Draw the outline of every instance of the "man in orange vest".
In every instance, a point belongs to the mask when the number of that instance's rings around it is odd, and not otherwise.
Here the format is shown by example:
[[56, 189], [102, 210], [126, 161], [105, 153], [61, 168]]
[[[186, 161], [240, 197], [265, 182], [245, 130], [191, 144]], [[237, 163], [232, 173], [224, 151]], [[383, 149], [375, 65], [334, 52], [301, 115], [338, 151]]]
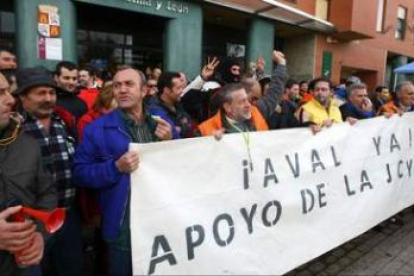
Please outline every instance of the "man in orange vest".
[[213, 117], [200, 124], [198, 128], [202, 136], [214, 135], [219, 138], [223, 133], [233, 133], [253, 131], [259, 131], [268, 130], [268, 126], [266, 121], [270, 118], [280, 100], [287, 77], [286, 72], [286, 60], [283, 53], [277, 51], [273, 51], [273, 60], [277, 63], [277, 67], [273, 76], [267, 93], [253, 105], [250, 103], [249, 98], [243, 85], [238, 83], [234, 83], [228, 84], [222, 87], [220, 92], [221, 100], [221, 108]]
[[414, 112], [414, 86], [412, 82], [408, 81], [404, 81], [398, 85], [395, 90], [395, 95], [394, 99], [380, 107], [378, 111], [378, 115], [384, 115], [388, 117], [394, 114], [401, 114], [405, 112]]

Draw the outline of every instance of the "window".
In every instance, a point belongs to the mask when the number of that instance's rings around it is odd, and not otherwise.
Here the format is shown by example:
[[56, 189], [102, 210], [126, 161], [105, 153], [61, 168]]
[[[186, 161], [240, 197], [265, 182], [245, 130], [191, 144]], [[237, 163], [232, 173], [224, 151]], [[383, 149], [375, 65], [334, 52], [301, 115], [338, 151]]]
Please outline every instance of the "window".
[[323, 20], [328, 20], [329, 16], [329, 0], [317, 0], [316, 5], [316, 17], [317, 17]]
[[0, 47], [8, 48], [15, 51], [15, 15], [13, 5], [13, 1], [7, 0], [1, 0], [0, 3]]
[[406, 21], [407, 9], [403, 7], [399, 6], [398, 9], [396, 25], [395, 38], [398, 39], [403, 40], [404, 38], [406, 26]]
[[376, 29], [377, 32], [383, 32], [384, 30], [385, 13], [386, 9], [385, 10], [386, 4], [386, 0], [378, 0], [377, 18]]

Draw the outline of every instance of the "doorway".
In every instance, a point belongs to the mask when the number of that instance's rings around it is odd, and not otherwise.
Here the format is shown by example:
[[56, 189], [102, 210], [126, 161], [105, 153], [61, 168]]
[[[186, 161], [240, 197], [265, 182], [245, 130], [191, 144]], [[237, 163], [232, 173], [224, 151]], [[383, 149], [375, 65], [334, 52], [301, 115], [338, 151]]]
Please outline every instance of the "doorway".
[[118, 65], [129, 65], [144, 71], [148, 67], [154, 68], [155, 66], [162, 68], [163, 58], [163, 44], [165, 19], [140, 13], [88, 4], [79, 3], [77, 6], [77, 43], [78, 65], [87, 65], [101, 72], [106, 70], [113, 73]]

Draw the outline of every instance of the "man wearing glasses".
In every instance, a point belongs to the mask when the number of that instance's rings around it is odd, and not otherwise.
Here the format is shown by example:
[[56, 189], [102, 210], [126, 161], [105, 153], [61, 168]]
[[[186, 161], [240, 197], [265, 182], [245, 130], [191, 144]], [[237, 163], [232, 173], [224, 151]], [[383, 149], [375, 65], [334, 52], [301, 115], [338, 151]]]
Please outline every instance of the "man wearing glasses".
[[339, 108], [332, 99], [332, 84], [330, 80], [326, 78], [318, 78], [311, 81], [309, 85], [309, 90], [315, 97], [297, 110], [296, 115], [298, 119], [301, 123], [311, 123], [311, 130], [315, 133], [320, 131], [322, 127], [330, 127], [334, 123], [339, 123], [343, 122], [340, 110]]

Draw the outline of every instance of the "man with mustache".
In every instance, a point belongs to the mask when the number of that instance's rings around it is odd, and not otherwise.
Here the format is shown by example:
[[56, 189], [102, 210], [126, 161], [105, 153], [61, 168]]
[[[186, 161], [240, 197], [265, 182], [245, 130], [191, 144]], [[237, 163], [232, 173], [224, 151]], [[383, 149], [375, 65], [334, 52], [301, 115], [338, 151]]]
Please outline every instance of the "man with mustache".
[[72, 182], [71, 168], [74, 152], [74, 147], [75, 139], [68, 134], [67, 127], [64, 122], [54, 111], [57, 99], [56, 88], [52, 76], [46, 68], [42, 67], [36, 67], [34, 68], [27, 68], [20, 70], [17, 77], [18, 87], [15, 93], [19, 97], [21, 104], [21, 113], [24, 119], [23, 128], [25, 132], [37, 140], [41, 149], [43, 165], [52, 175], [58, 196], [58, 207], [67, 208], [67, 215], [65, 223], [60, 231], [55, 234], [48, 242], [46, 246], [45, 257], [51, 256], [47, 263], [53, 263], [54, 272], [53, 275], [81, 275], [82, 250], [81, 237], [81, 219], [79, 211], [75, 202], [75, 196], [76, 190]]

